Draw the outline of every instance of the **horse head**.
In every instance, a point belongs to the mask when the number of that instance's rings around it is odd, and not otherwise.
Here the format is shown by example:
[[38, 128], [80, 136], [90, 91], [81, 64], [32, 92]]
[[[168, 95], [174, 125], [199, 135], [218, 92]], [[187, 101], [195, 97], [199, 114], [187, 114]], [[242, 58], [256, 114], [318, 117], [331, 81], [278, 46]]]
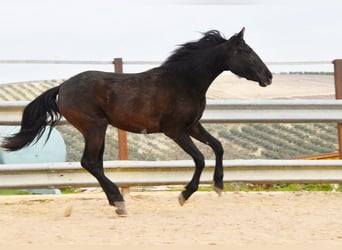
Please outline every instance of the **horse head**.
[[239, 33], [233, 36], [224, 44], [227, 57], [226, 62], [226, 69], [241, 77], [254, 81], [259, 83], [260, 86], [265, 87], [272, 83], [272, 74], [269, 70], [265, 64], [260, 58], [253, 50], [250, 46], [248, 46], [244, 40], [245, 27]]

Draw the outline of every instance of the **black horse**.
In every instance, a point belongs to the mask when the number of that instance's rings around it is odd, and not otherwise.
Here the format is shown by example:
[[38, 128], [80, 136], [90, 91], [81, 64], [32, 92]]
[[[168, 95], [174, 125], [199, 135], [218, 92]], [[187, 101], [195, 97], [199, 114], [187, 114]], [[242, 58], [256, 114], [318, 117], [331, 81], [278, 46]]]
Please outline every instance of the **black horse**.
[[117, 207], [116, 212], [120, 215], [126, 214], [124, 200], [117, 186], [105, 176], [103, 165], [104, 139], [108, 124], [126, 131], [137, 133], [163, 133], [174, 141], [193, 158], [196, 166], [193, 177], [178, 198], [181, 205], [198, 189], [201, 173], [205, 163], [203, 154], [199, 151], [193, 142], [191, 137], [210, 146], [216, 154], [216, 164], [213, 178], [216, 192], [220, 193], [223, 188], [223, 168], [222, 164], [223, 150], [221, 143], [206, 131], [201, 125], [200, 120], [206, 105], [206, 92], [213, 80], [223, 71], [229, 70], [239, 76], [257, 82], [263, 87], [272, 83], [272, 74], [259, 57], [244, 41], [244, 29], [227, 40], [216, 30], [208, 31], [200, 40], [183, 44], [160, 66], [141, 73], [131, 74], [119, 74], [95, 71], [89, 71], [81, 73], [67, 80], [59, 86], [49, 89], [27, 105], [23, 113], [21, 125], [21, 129], [17, 134], [4, 138], [1, 147], [9, 151], [15, 151], [39, 140], [48, 125], [50, 129], [56, 125], [62, 116], [81, 132], [85, 141], [85, 148], [80, 164], [96, 178], [106, 194], [110, 205]]

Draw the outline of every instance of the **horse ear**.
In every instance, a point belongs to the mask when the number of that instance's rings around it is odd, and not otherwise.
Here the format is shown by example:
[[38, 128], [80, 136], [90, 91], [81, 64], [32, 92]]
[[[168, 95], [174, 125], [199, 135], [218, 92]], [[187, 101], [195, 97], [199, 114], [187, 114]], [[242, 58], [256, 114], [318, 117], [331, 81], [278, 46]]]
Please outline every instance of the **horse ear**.
[[236, 36], [238, 39], [239, 40], [243, 40], [244, 36], [245, 28], [244, 26], [242, 29]]

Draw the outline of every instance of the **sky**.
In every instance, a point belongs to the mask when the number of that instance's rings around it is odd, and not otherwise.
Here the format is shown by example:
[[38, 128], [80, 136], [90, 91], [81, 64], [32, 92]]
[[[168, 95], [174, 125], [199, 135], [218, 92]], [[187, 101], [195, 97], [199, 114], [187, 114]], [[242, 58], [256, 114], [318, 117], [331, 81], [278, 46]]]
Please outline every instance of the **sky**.
[[[260, 56], [266, 62], [305, 61], [330, 61], [342, 57], [342, 1], [338, 0], [272, 0], [168, 0], [164, 1], [150, 0], [33, 0], [0, 0], [0, 60], [97, 60], [110, 61], [115, 57], [121, 57], [126, 61], [163, 61], [180, 44], [201, 38], [201, 33], [216, 28], [228, 38], [241, 30], [242, 26], [246, 28], [245, 40]], [[84, 70], [92, 69], [112, 71], [113, 65], [42, 65], [0, 64], [0, 83], [31, 80], [67, 78]], [[333, 71], [333, 64], [289, 66], [278, 66], [269, 64], [272, 72], [289, 71]], [[124, 65], [124, 71], [133, 72], [148, 69], [152, 65], [138, 66]]]

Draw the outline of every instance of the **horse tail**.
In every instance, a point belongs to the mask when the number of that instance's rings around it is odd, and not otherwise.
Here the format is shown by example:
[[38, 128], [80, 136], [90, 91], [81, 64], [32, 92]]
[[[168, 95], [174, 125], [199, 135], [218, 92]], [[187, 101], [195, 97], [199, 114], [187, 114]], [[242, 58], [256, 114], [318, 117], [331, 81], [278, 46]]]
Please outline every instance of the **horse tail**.
[[40, 95], [26, 106], [23, 112], [21, 123], [21, 127], [19, 132], [12, 135], [4, 138], [1, 144], [2, 148], [7, 151], [15, 151], [24, 148], [32, 143], [36, 143], [42, 136], [45, 131], [47, 126], [50, 125], [49, 132], [46, 141], [49, 139], [52, 129], [60, 120], [61, 116], [56, 100], [60, 87], [61, 86], [57, 86], [48, 90]]

